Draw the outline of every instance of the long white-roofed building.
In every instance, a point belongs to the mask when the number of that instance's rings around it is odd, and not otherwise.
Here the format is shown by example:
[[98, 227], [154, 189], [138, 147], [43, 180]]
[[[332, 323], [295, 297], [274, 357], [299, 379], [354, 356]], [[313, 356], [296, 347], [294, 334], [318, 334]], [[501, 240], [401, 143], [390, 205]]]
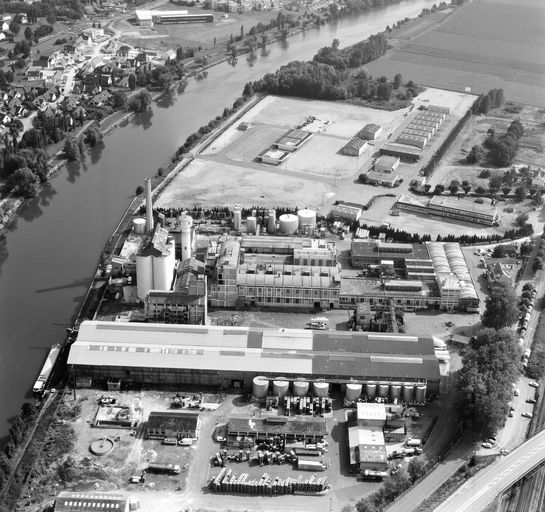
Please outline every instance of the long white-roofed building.
[[77, 339], [71, 347], [68, 362], [69, 368], [75, 377], [90, 377], [98, 383], [114, 377], [124, 382], [158, 384], [192, 384], [231, 387], [251, 387], [256, 376], [265, 381], [281, 379], [292, 381], [302, 378], [307, 382], [341, 384], [358, 382], [375, 386], [381, 385], [382, 392], [387, 394], [392, 382], [426, 387], [428, 393], [438, 393], [440, 377], [439, 362], [435, 354], [433, 338], [385, 333], [373, 333], [307, 330], [303, 329], [270, 329], [247, 327], [231, 327], [86, 321], [81, 324]]

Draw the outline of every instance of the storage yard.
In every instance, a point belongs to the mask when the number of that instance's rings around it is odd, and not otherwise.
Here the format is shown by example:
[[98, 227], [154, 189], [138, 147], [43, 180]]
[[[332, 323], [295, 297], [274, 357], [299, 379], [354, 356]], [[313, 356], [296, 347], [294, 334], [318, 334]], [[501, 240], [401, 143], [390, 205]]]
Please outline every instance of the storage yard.
[[[208, 145], [172, 182], [158, 197], [157, 206], [166, 208], [199, 205], [209, 206], [259, 203], [265, 206], [297, 205], [311, 207], [326, 215], [334, 201], [342, 200], [364, 205], [375, 196], [390, 192], [393, 196], [377, 202], [365, 215], [384, 219], [395, 202], [395, 196], [407, 191], [411, 180], [418, 176], [419, 171], [474, 101], [474, 96], [428, 88], [414, 100], [414, 108], [389, 112], [341, 103], [267, 96]], [[413, 163], [402, 161], [396, 169], [397, 181], [394, 191], [357, 182], [359, 174], [369, 172], [383, 145], [394, 140], [416, 123], [429, 122], [421, 118], [429, 105], [439, 105], [448, 111], [423, 149], [419, 161]], [[276, 149], [281, 138], [296, 129], [311, 135], [301, 147], [290, 150], [277, 164], [257, 160], [269, 149]], [[343, 153], [344, 146], [368, 125], [377, 125], [381, 130], [354, 155]]]

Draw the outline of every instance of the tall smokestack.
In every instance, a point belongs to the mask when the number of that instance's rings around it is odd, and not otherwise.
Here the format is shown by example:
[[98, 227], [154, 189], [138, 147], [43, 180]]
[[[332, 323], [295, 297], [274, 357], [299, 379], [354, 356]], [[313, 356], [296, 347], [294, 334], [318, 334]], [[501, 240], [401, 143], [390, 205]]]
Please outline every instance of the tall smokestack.
[[146, 205], [146, 231], [148, 232], [152, 230], [154, 226], [153, 215], [152, 193], [151, 178], [146, 178], [145, 183]]

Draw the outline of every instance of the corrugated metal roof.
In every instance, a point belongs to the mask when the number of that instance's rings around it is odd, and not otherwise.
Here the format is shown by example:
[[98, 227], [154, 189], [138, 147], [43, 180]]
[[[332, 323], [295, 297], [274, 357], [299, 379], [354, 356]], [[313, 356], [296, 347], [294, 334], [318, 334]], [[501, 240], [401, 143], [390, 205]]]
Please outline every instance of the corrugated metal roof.
[[260, 329], [244, 327], [206, 327], [165, 324], [144, 324], [86, 321], [81, 324], [77, 340], [71, 347], [68, 364], [84, 366], [109, 366], [172, 369], [186, 369], [247, 372], [351, 377], [435, 379], [439, 378], [439, 369], [431, 337], [418, 338], [409, 336], [387, 334], [329, 331], [315, 331], [300, 329]]

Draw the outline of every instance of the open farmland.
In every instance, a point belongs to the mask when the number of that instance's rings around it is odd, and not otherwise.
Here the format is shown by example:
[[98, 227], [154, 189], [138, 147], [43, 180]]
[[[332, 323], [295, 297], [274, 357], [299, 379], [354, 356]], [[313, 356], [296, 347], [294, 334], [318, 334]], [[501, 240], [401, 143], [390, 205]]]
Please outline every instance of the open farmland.
[[464, 91], [467, 86], [475, 93], [486, 92], [493, 88], [503, 87], [507, 99], [538, 106], [545, 104], [545, 32], [542, 27], [545, 16], [545, 4], [539, 0], [520, 0], [516, 2], [505, 0], [482, 0], [469, 3], [458, 9], [436, 28], [424, 31], [419, 35], [405, 41], [381, 58], [366, 66], [373, 75], [386, 75], [391, 77], [399, 71], [405, 79], [412, 79], [420, 84], [441, 88]]

